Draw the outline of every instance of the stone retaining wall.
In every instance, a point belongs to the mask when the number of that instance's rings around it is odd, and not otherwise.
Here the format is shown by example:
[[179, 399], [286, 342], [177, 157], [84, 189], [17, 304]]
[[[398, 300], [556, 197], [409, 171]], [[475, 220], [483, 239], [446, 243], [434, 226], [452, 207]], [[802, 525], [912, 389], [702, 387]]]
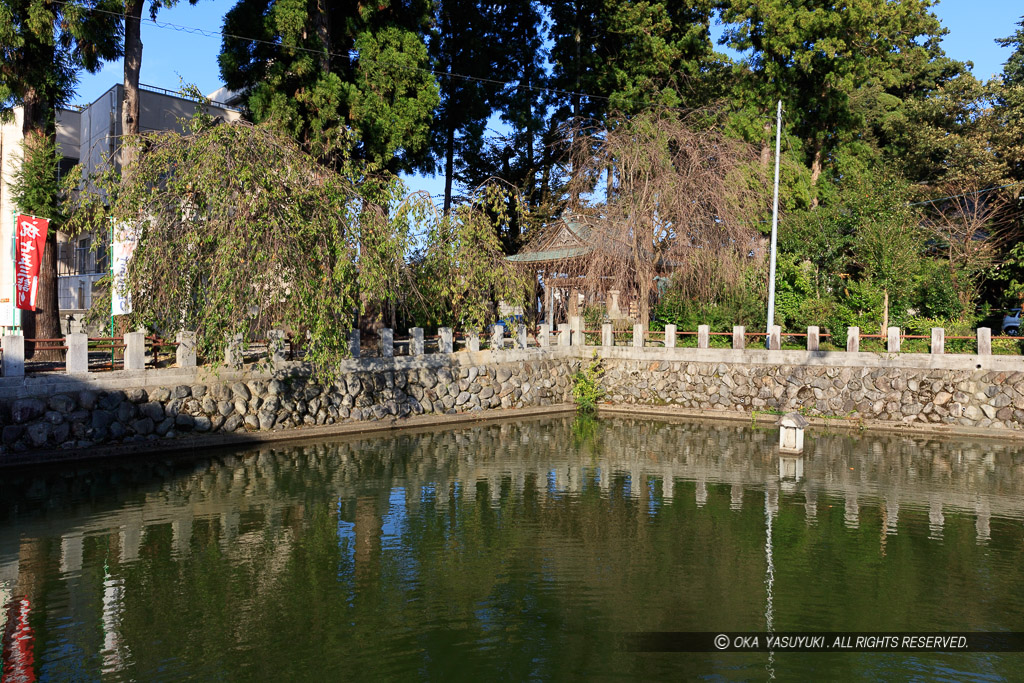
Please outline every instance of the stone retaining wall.
[[607, 401], [620, 406], [657, 406], [691, 414], [707, 411], [718, 417], [798, 410], [807, 415], [863, 421], [876, 425], [999, 430], [1024, 436], [1024, 363], [1017, 357], [974, 355], [835, 353], [767, 350], [560, 346], [540, 349], [433, 354], [416, 358], [362, 359], [343, 363], [338, 381], [326, 386], [311, 379], [308, 367], [287, 363], [274, 370], [251, 368], [213, 372], [201, 368], [108, 373], [76, 377], [61, 374], [0, 380], [0, 465], [37, 453], [58, 451], [87, 457], [93, 447], [136, 443], [148, 450], [171, 448], [175, 437], [187, 434], [251, 434], [254, 439], [271, 430], [294, 430], [299, 437], [303, 426], [389, 421], [397, 424], [408, 415], [447, 414], [563, 404], [571, 402], [571, 373], [595, 355], [602, 359]]
[[130, 386], [132, 377], [102, 378], [88, 382], [62, 376], [29, 384], [0, 386], [0, 420], [3, 426], [0, 457], [34, 451], [79, 449], [86, 451], [94, 446], [167, 440], [183, 434], [253, 432], [373, 420], [393, 420], [426, 413], [450, 414], [491, 409], [561, 404], [571, 400], [569, 365], [561, 359], [528, 352], [484, 353], [436, 357], [430, 361], [350, 361], [336, 382], [326, 386], [310, 378], [308, 369], [296, 364], [269, 374], [253, 369], [216, 376], [208, 373], [166, 373], [167, 386], [152, 386], [161, 379], [159, 371], [146, 371], [146, 386]]
[[1024, 431], [1024, 365], [1018, 357], [901, 355], [897, 360], [882, 354], [851, 354], [791, 352], [773, 356], [763, 351], [747, 351], [742, 357], [729, 350], [673, 355], [659, 359], [648, 354], [614, 349], [602, 354], [605, 367], [604, 386], [612, 404], [674, 406], [689, 410], [705, 410], [743, 413], [800, 411], [804, 415], [901, 424], [920, 423]]

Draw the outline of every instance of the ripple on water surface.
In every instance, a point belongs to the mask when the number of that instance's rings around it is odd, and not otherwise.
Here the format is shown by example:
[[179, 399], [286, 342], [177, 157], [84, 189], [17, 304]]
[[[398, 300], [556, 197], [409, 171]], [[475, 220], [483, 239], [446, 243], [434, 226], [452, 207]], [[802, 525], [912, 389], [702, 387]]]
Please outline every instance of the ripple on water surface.
[[105, 463], [6, 473], [0, 484], [0, 605], [4, 680], [100, 678], [115, 680], [450, 678], [526, 679], [674, 677], [732, 680], [849, 679], [1014, 680], [1024, 660], [1020, 654], [632, 653], [622, 647], [624, 634], [649, 631], [903, 631], [1024, 630], [1024, 456], [1016, 446], [993, 442], [927, 440], [893, 435], [808, 434], [803, 457], [778, 456], [774, 430], [623, 418], [599, 421], [558, 418], [241, 451], [190, 459]]

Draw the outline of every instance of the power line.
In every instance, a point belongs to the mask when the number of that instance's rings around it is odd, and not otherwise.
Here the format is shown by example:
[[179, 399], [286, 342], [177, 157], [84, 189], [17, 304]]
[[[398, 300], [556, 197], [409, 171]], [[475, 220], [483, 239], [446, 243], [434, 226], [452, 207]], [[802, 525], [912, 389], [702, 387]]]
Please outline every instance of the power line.
[[[341, 53], [295, 46], [287, 46], [277, 42], [234, 34], [150, 19], [141, 19], [143, 23], [148, 23], [157, 28], [166, 29], [212, 38], [220, 37], [266, 45], [281, 50], [288, 50], [307, 53], [318, 56], [327, 56], [351, 59], [357, 58], [362, 61], [383, 66], [427, 73], [439, 78], [455, 79], [517, 89], [571, 97], [583, 97], [608, 101], [612, 101], [612, 97], [561, 89], [520, 84], [515, 82], [467, 75], [454, 72], [445, 72], [427, 68], [397, 64], [383, 65], [378, 61], [360, 55], [354, 50], [345, 53]], [[124, 18], [124, 14], [93, 7], [80, 7], [86, 11]], [[52, 0], [56, 4], [67, 5], [74, 4], [69, 0]], [[687, 111], [686, 109], [677, 107], [665, 107], [672, 110]], [[645, 102], [633, 101], [629, 104], [649, 104]]]

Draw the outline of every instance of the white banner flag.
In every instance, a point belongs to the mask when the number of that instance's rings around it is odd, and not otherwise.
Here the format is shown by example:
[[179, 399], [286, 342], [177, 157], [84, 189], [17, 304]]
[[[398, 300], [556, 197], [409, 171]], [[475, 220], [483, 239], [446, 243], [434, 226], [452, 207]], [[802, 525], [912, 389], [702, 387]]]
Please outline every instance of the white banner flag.
[[113, 230], [112, 253], [112, 288], [111, 297], [112, 315], [121, 315], [131, 313], [131, 295], [127, 284], [128, 265], [138, 242], [139, 232], [137, 227], [125, 222], [115, 225]]

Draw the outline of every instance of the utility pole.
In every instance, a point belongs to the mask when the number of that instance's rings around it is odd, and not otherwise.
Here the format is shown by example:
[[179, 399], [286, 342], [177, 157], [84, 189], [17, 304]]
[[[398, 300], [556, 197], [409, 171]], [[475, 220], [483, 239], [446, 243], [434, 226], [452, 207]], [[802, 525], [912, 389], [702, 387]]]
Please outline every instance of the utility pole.
[[769, 292], [767, 316], [766, 349], [770, 343], [770, 336], [774, 321], [774, 310], [777, 234], [778, 222], [779, 190], [780, 160], [781, 122], [782, 102], [780, 98], [777, 109], [777, 124], [775, 152], [774, 196], [770, 253]]

